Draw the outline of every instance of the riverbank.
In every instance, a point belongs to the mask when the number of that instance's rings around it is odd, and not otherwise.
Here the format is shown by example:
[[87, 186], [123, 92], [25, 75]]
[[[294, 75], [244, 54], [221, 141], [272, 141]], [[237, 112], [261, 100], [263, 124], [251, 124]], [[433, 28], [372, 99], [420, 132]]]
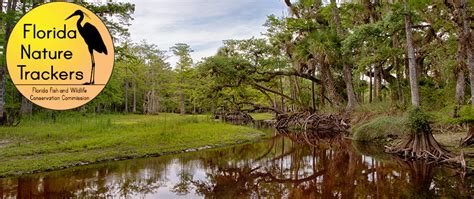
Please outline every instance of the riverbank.
[[[406, 113], [403, 111], [394, 107], [387, 103], [376, 103], [376, 104], [358, 107], [351, 115], [351, 123], [350, 138], [354, 140], [370, 143], [381, 143], [385, 145], [388, 145], [408, 134], [410, 130], [406, 125], [407, 119]], [[441, 110], [429, 111], [432, 122], [431, 127], [434, 138], [443, 146], [454, 153], [459, 154], [463, 151], [467, 154], [474, 154], [474, 145], [464, 147], [460, 147], [460, 142], [467, 134], [468, 129], [466, 125], [461, 125], [455, 122], [454, 121], [451, 115], [454, 108], [447, 107]], [[474, 168], [474, 158], [465, 158], [470, 168]]]
[[148, 157], [199, 149], [222, 146], [258, 140], [269, 134], [249, 127], [233, 125], [212, 120], [208, 115], [188, 115], [182, 116], [175, 114], [168, 114], [164, 113], [156, 116], [132, 115], [85, 115], [75, 114], [71, 115], [63, 114], [58, 116], [42, 115], [24, 119], [18, 127], [0, 127], [0, 177], [10, 176], [61, 169], [76, 166], [108, 161], [142, 157]]

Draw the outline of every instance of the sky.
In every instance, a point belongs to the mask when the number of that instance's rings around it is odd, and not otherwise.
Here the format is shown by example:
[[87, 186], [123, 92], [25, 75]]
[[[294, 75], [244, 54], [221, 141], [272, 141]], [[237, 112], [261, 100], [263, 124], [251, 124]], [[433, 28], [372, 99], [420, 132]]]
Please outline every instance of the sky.
[[[131, 38], [134, 42], [139, 42], [145, 40], [150, 43], [156, 44], [161, 50], [167, 50], [176, 43], [188, 43], [194, 51], [191, 54], [195, 62], [201, 60], [201, 58], [211, 56], [216, 53], [218, 48], [222, 46], [222, 41], [229, 39], [247, 39], [253, 37], [262, 37], [261, 33], [265, 32], [265, 27], [263, 27], [268, 15], [273, 14], [277, 16], [282, 16], [287, 10], [283, 0], [135, 0], [129, 1], [135, 4], [134, 20], [130, 28]], [[169, 53], [170, 57], [168, 60], [173, 67], [178, 58]]]

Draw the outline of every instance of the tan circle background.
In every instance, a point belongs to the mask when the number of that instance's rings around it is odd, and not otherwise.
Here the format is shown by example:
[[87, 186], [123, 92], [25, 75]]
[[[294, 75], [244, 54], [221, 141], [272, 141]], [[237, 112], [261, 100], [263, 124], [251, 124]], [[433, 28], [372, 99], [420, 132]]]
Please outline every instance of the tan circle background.
[[[57, 110], [65, 110], [75, 108], [85, 104], [94, 98], [100, 93], [107, 83], [112, 73], [114, 60], [114, 51], [112, 39], [106, 27], [103, 23], [95, 14], [83, 7], [72, 3], [60, 2], [49, 3], [44, 4], [32, 10], [20, 19], [12, 31], [8, 41], [7, 52], [7, 65], [10, 76], [19, 91], [28, 99], [34, 103], [45, 108]], [[81, 10], [86, 14], [82, 23], [82, 27], [86, 22], [90, 23], [97, 28], [106, 47], [108, 54], [100, 53], [93, 51], [96, 65], [95, 70], [95, 85], [82, 85], [90, 80], [91, 71], [91, 59], [87, 44], [82, 37], [77, 29], [77, 22], [80, 16], [74, 16], [67, 20], [65, 19], [77, 10]], [[55, 71], [83, 71], [83, 80], [76, 80], [74, 75], [72, 80], [24, 80], [20, 79], [20, 68], [16, 65], [27, 65], [23, 70], [34, 71], [50, 71], [53, 64]], [[21, 58], [21, 47], [22, 43], [26, 48], [29, 43], [31, 46], [31, 51], [36, 50], [42, 51], [45, 48], [51, 52], [68, 50], [72, 52], [72, 58], [68, 60], [63, 58], [54, 60], [48, 59], [37, 60], [33, 59]], [[33, 26], [29, 27], [30, 32], [27, 33], [27, 38], [23, 39], [24, 33], [24, 25], [29, 23], [34, 24], [37, 32], [39, 29], [46, 31], [56, 29], [56, 31], [64, 29], [64, 23], [66, 26], [66, 32], [72, 30], [76, 30], [76, 39], [55, 39], [51, 38], [47, 39], [33, 39]], [[33, 97], [54, 97], [52, 96], [60, 97], [60, 100], [34, 100]], [[63, 96], [70, 97], [84, 97], [88, 100], [63, 100]], [[71, 93], [71, 88], [86, 89], [87, 93]], [[37, 89], [47, 89], [49, 93], [41, 93], [33, 92], [33, 86]], [[53, 93], [53, 91], [57, 89], [58, 93]], [[68, 90], [68, 93], [63, 91]]]

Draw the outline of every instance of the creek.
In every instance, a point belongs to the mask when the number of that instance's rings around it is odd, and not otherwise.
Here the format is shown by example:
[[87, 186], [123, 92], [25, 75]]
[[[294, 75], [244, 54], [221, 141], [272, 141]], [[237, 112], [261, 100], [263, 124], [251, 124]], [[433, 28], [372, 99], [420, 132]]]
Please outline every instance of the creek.
[[397, 157], [383, 153], [383, 147], [355, 142], [341, 137], [325, 138], [310, 144], [297, 141], [298, 132], [289, 132], [281, 133], [275, 132], [273, 137], [263, 141], [221, 148], [150, 158], [127, 160], [73, 168], [63, 170], [17, 177], [0, 179], [0, 198], [155, 198], [269, 198], [426, 198], [437, 197], [458, 198], [474, 196], [474, 176], [465, 176], [453, 169], [424, 162], [405, 161]]

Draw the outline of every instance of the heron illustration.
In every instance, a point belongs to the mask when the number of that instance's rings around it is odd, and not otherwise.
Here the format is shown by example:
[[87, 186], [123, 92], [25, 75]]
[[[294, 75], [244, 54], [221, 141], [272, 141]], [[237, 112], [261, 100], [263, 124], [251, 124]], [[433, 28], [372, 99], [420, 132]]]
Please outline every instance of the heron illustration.
[[90, 81], [83, 84], [86, 85], [91, 85], [95, 84], [95, 64], [94, 55], [93, 51], [95, 50], [99, 53], [103, 53], [107, 56], [107, 49], [97, 28], [91, 24], [87, 22], [82, 26], [81, 24], [84, 18], [84, 12], [80, 10], [76, 10], [72, 15], [65, 19], [67, 20], [75, 16], [79, 16], [79, 18], [77, 22], [77, 28], [80, 34], [83, 38], [88, 46], [89, 54], [90, 52], [91, 60], [92, 64], [91, 71]]

